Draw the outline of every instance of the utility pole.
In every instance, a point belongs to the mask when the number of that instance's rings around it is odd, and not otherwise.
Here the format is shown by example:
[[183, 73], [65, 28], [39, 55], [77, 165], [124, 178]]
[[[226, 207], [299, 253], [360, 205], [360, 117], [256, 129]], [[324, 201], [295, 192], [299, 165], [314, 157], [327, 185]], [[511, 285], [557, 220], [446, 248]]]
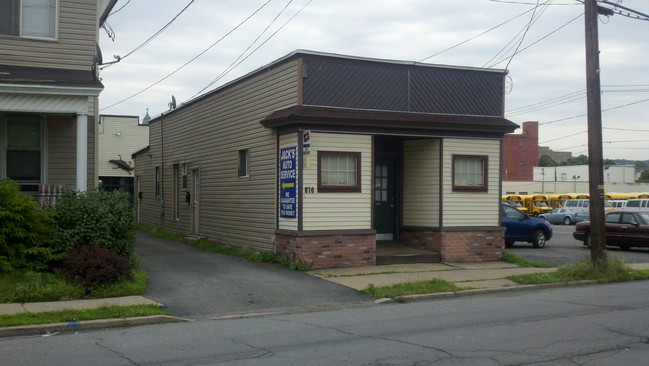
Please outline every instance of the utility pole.
[[607, 267], [607, 258], [605, 240], [603, 167], [601, 102], [600, 83], [600, 76], [598, 36], [598, 7], [597, 0], [584, 0], [585, 8], [585, 41], [587, 93], [588, 139], [589, 164], [590, 228], [591, 261], [596, 268], [603, 269]]

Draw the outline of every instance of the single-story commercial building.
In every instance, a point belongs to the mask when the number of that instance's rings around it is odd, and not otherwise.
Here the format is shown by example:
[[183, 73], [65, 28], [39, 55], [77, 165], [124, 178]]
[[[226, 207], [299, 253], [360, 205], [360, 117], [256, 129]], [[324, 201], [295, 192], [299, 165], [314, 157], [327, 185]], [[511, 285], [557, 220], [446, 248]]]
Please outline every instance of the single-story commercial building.
[[439, 253], [442, 261], [497, 261], [503, 253], [504, 233], [499, 221], [501, 154], [503, 135], [512, 132], [519, 126], [504, 118], [505, 71], [353, 57], [299, 50], [150, 120], [149, 146], [134, 154], [138, 221], [170, 231], [205, 237], [216, 242], [265, 251], [275, 251], [293, 260], [320, 268], [376, 264], [377, 247], [386, 242], [420, 246]]

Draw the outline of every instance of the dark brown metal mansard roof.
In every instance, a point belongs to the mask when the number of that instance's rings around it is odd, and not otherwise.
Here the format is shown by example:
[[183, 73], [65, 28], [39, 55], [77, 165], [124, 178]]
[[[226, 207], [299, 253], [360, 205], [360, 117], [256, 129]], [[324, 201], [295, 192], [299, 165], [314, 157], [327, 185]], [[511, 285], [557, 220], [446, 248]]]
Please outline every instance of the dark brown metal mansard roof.
[[514, 132], [519, 126], [503, 117], [438, 114], [365, 110], [300, 105], [276, 111], [260, 122], [264, 127], [276, 129], [281, 131], [304, 130], [312, 129], [317, 130], [356, 132], [383, 134], [414, 135], [429, 136], [474, 136], [502, 138], [503, 134]]

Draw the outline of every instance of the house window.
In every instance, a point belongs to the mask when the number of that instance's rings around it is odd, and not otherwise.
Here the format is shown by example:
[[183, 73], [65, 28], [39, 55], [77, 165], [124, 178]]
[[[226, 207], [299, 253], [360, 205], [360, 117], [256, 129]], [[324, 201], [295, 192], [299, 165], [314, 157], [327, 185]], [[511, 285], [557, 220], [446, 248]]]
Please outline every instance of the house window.
[[486, 192], [488, 189], [487, 181], [488, 163], [488, 156], [483, 156], [453, 155], [452, 170], [453, 168], [453, 191], [469, 191]]
[[248, 149], [238, 150], [238, 176], [241, 177], [249, 177], [250, 150]]
[[318, 151], [318, 192], [361, 192], [360, 179], [360, 170], [361, 154], [357, 152], [342, 152]]
[[155, 197], [158, 198], [161, 196], [161, 168], [160, 166], [156, 166], [155, 169]]
[[20, 115], [9, 117], [7, 121], [6, 173], [6, 176], [20, 184], [22, 189], [26, 191], [37, 191], [41, 180], [42, 163], [41, 154], [42, 134], [41, 117], [33, 115]]
[[0, 34], [26, 37], [47, 38], [52, 39], [56, 38], [56, 29], [58, 0], [4, 0], [0, 2]]
[[187, 190], [188, 182], [188, 165], [186, 164], [182, 164], [182, 176], [181, 189], [186, 190]]

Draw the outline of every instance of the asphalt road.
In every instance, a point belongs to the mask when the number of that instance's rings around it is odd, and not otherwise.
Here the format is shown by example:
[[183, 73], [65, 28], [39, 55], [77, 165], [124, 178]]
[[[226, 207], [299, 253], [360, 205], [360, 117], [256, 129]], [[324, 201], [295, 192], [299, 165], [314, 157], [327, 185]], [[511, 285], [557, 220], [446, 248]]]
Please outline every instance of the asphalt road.
[[[513, 247], [506, 250], [527, 259], [559, 266], [590, 258], [590, 249], [572, 237], [572, 233], [574, 230], [574, 225], [567, 226], [563, 225], [552, 225], [554, 235], [551, 240], [547, 242], [544, 248], [537, 249], [533, 248], [531, 244], [517, 241]], [[649, 262], [649, 248], [633, 248], [627, 251], [622, 250], [616, 247], [609, 247], [607, 250], [607, 256], [611, 259], [623, 256], [625, 263], [645, 263]]]
[[301, 313], [221, 320], [210, 320], [97, 331], [70, 332], [47, 337], [37, 336], [0, 339], [0, 353], [4, 365], [60, 365], [91, 364], [95, 366], [112, 365], [432, 365], [646, 365], [649, 358], [649, 281], [632, 282], [493, 294], [401, 304], [388, 304], [323, 312]]
[[136, 252], [140, 259], [140, 265], [149, 273], [150, 281], [143, 296], [161, 303], [173, 314], [181, 317], [200, 319], [236, 314], [264, 313], [290, 310], [301, 311], [367, 304], [373, 302], [373, 298], [350, 288], [272, 264], [251, 262], [241, 258], [210, 253], [199, 250], [189, 245], [170, 240], [161, 239], [139, 232], [136, 238]]

